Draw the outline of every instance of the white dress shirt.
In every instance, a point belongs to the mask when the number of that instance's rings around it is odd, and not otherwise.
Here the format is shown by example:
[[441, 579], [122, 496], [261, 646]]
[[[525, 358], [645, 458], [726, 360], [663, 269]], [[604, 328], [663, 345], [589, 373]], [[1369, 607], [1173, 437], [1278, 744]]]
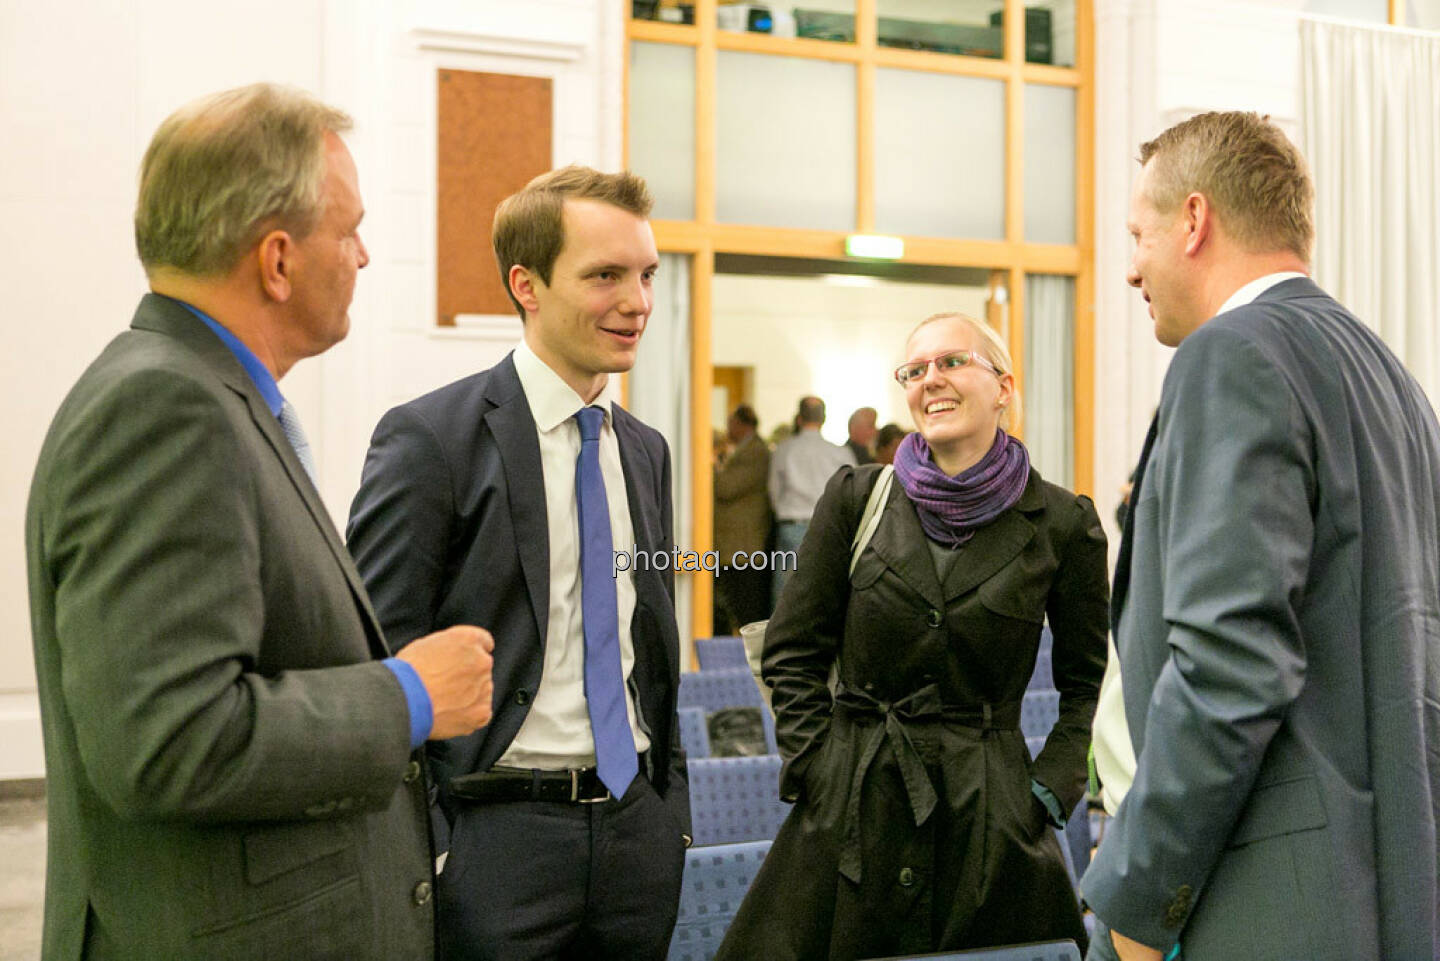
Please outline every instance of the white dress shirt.
[[768, 491], [777, 519], [782, 522], [791, 521], [808, 522], [828, 481], [841, 466], [856, 465], [855, 456], [848, 448], [830, 443], [823, 439], [817, 427], [806, 427], [780, 444], [772, 456], [768, 481]]
[[[523, 342], [513, 352], [515, 368], [538, 432], [548, 531], [549, 586], [548, 615], [541, 680], [524, 722], [498, 765], [552, 770], [594, 766], [594, 743], [584, 691], [584, 644], [575, 473], [582, 440], [573, 415], [587, 404]], [[605, 485], [614, 551], [630, 551], [635, 543], [622, 464], [612, 420], [613, 380], [591, 404], [605, 411], [599, 441], [599, 460]], [[634, 695], [628, 682], [634, 665], [634, 647], [630, 632], [636, 597], [632, 573], [622, 572], [616, 579], [621, 666], [626, 682], [627, 711], [638, 752], [648, 750], [651, 741], [638, 725]]]
[[[1117, 654], [1113, 639], [1109, 643], [1109, 659], [1101, 686], [1093, 726], [1093, 750], [1096, 772], [1102, 784], [1101, 799], [1107, 812], [1114, 815], [1133, 782], [1137, 763], [1125, 713], [1122, 681]], [[1290, 271], [1268, 274], [1243, 285], [1225, 301], [1216, 316], [1252, 302], [1265, 291], [1286, 280], [1308, 276], [1302, 273]]]

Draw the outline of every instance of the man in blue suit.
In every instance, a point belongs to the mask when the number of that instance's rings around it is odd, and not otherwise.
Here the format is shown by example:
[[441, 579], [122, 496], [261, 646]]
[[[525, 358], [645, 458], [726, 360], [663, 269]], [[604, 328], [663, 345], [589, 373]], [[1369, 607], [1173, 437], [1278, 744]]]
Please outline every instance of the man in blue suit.
[[377, 427], [351, 514], [348, 540], [387, 635], [398, 646], [456, 618], [486, 627], [494, 635], [494, 720], [486, 731], [434, 745], [430, 753], [450, 850], [436, 889], [440, 953], [448, 959], [664, 958], [674, 922], [689, 824], [688, 795], [676, 718], [679, 656], [671, 575], [643, 564], [616, 575], [613, 551], [670, 552], [672, 540], [669, 452], [663, 438], [615, 404], [610, 374], [630, 369], [652, 308], [658, 256], [649, 222], [650, 196], [639, 177], [571, 167], [541, 176], [499, 206], [493, 239], [502, 277], [523, 321], [523, 343], [498, 365], [390, 411]]
[[1437, 956], [1437, 805], [1440, 801], [1440, 426], [1422, 390], [1381, 340], [1308, 278], [1314, 194], [1304, 161], [1276, 126], [1251, 113], [1212, 113], [1189, 119], [1144, 145], [1128, 223], [1136, 245], [1129, 280], [1148, 301], [1159, 341], [1177, 347], [1139, 466], [1117, 568], [1112, 611], [1136, 775], [1082, 884], [1087, 901], [1114, 936], [1092, 941], [1091, 957], [1157, 958], [1337, 961], [1431, 959]]

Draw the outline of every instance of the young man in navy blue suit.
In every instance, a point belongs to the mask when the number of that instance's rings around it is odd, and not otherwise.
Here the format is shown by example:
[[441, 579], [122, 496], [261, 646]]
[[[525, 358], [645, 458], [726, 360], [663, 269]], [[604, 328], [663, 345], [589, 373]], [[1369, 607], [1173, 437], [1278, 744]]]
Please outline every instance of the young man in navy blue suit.
[[447, 959], [664, 958], [674, 922], [689, 824], [688, 794], [676, 720], [679, 656], [671, 577], [653, 569], [614, 574], [612, 550], [670, 551], [672, 534], [669, 452], [662, 437], [617, 406], [610, 374], [630, 370], [651, 311], [658, 257], [648, 218], [652, 199], [639, 177], [570, 167], [541, 176], [500, 205], [495, 218], [494, 247], [509, 294], [524, 321], [524, 342], [498, 365], [390, 411], [377, 427], [351, 514], [348, 541], [388, 636], [397, 647], [430, 631], [427, 625], [460, 621], [486, 626], [494, 636], [494, 720], [484, 732], [434, 745], [430, 756], [450, 843], [437, 891], [440, 950]]

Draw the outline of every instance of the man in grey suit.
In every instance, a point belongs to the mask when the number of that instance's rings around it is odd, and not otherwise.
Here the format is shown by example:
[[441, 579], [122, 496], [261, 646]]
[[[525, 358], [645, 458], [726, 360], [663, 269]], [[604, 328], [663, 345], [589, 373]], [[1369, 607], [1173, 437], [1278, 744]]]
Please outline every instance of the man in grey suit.
[[431, 635], [391, 659], [361, 582], [314, 486], [309, 448], [276, 383], [299, 359], [320, 353], [345, 337], [356, 273], [369, 259], [357, 232], [362, 208], [354, 163], [340, 138], [349, 117], [294, 90], [258, 85], [208, 97], [179, 110], [160, 126], [144, 158], [135, 222], [137, 246], [151, 286], [130, 324], [83, 374], [57, 412], [41, 452], [30, 495], [26, 530], [33, 636], [47, 757], [49, 838], [43, 957], [47, 960], [430, 959], [433, 955], [433, 877], [426, 781], [417, 750], [426, 738], [465, 734], [489, 721], [491, 702], [491, 638], [479, 628], [454, 626]]
[[[1135, 481], [1112, 602], [1126, 717], [1137, 760], [1135, 777], [1081, 886], [1121, 959], [1150, 958], [1347, 961], [1432, 959], [1437, 956], [1437, 805], [1440, 801], [1440, 426], [1420, 387], [1379, 339], [1306, 276], [1313, 237], [1313, 189], [1303, 160], [1277, 127], [1252, 113], [1212, 113], [1189, 119], [1144, 145], [1128, 223], [1136, 245], [1129, 281], [1146, 296], [1159, 341], [1177, 347]], [[1096, 938], [1091, 957], [1106, 957], [1110, 939]]]

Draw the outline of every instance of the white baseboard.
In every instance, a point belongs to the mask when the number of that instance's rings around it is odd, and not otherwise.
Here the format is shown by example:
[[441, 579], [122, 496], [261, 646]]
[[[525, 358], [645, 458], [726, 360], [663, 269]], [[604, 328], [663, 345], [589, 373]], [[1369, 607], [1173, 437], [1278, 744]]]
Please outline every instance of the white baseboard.
[[35, 692], [0, 693], [0, 780], [43, 778], [45, 774], [44, 755], [38, 696]]

